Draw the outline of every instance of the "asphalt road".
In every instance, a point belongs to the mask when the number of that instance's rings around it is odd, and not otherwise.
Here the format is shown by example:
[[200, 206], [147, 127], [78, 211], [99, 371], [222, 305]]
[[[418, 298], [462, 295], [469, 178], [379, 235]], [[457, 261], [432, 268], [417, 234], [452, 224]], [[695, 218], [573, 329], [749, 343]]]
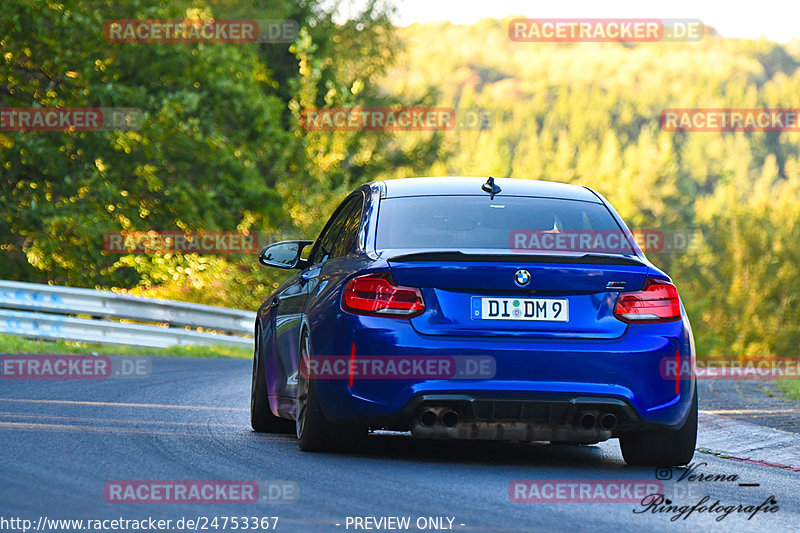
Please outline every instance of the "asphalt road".
[[[696, 473], [727, 476], [728, 481], [676, 481], [682, 470], [674, 469], [672, 481], [663, 481], [665, 494], [674, 499], [673, 505], [692, 505], [706, 495], [723, 506], [758, 505], [772, 495], [779, 509], [751, 517], [735, 511], [718, 521], [720, 513], [695, 513], [671, 522], [672, 513], [633, 512], [645, 510], [641, 503], [511, 503], [508, 485], [518, 479], [655, 481], [654, 469], [625, 467], [615, 440], [595, 446], [581, 447], [526, 444], [435, 442], [415, 441], [403, 435], [370, 436], [369, 450], [354, 454], [310, 454], [299, 451], [292, 435], [262, 435], [251, 432], [248, 417], [250, 362], [245, 360], [153, 358], [151, 376], [137, 379], [78, 380], [0, 380], [0, 529], [13, 531], [10, 518], [28, 519], [36, 527], [41, 519], [170, 519], [207, 517], [206, 531], [234, 531], [232, 520], [222, 529], [222, 517], [279, 517], [276, 531], [366, 531], [347, 524], [348, 517], [410, 517], [413, 532], [418, 517], [441, 517], [457, 531], [726, 531], [800, 531], [800, 473], [734, 461], [698, 453]], [[282, 480], [296, 485], [298, 496], [294, 503], [200, 504], [109, 504], [103, 494], [107, 483], [121, 480], [222, 480], [249, 481]], [[210, 520], [218, 516], [216, 529]]]

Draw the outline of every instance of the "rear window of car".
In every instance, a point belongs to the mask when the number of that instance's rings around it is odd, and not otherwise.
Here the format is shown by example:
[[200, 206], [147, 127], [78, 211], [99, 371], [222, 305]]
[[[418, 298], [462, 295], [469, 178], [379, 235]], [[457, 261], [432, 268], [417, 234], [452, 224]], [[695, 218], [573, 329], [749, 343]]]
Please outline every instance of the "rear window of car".
[[395, 249], [482, 249], [539, 252], [596, 252], [629, 254], [634, 252], [630, 243], [612, 215], [603, 204], [575, 200], [522, 197], [454, 196], [384, 198], [380, 204], [375, 248], [382, 250]]

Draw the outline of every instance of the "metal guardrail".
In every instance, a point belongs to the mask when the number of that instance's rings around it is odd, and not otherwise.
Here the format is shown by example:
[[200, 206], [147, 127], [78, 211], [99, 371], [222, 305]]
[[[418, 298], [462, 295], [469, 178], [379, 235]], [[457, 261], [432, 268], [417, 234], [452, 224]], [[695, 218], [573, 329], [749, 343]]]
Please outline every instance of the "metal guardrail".
[[[252, 335], [256, 313], [248, 311], [153, 298], [146, 298], [119, 294], [108, 291], [64, 287], [0, 280], [0, 332], [45, 339], [59, 339], [79, 342], [129, 345], [147, 347], [162, 347], [194, 344], [252, 347]], [[172, 327], [128, 323], [104, 320], [109, 318], [135, 320], [141, 322], [165, 323]], [[184, 327], [212, 329], [229, 333], [250, 335], [251, 337], [195, 331]], [[79, 318], [68, 315], [87, 315], [93, 318]]]

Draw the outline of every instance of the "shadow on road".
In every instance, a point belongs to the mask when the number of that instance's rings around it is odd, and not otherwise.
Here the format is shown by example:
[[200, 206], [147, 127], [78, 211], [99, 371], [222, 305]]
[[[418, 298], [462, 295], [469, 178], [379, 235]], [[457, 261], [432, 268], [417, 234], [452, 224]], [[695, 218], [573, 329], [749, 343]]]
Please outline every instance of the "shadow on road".
[[[610, 454], [607, 445], [604, 449], [596, 445], [581, 445], [551, 444], [547, 442], [533, 442], [529, 443], [517, 442], [438, 440], [429, 440], [415, 439], [405, 435], [371, 435], [350, 452], [342, 455], [355, 455], [386, 460], [483, 465], [514, 466], [526, 466], [539, 465], [549, 467], [578, 467], [583, 466], [601, 469], [614, 470], [625, 467], [621, 457]], [[616, 440], [607, 441], [610, 446], [616, 447]]]

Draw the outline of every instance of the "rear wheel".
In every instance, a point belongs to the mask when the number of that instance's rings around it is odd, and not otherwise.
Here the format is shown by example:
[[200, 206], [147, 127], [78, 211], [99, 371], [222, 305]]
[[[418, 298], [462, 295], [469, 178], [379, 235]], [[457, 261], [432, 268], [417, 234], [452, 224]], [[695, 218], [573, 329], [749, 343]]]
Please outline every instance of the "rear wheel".
[[316, 390], [314, 380], [309, 378], [303, 370], [310, 368], [311, 347], [308, 333], [304, 332], [302, 336], [300, 345], [301, 351], [300, 355], [302, 359], [298, 376], [296, 414], [296, 432], [300, 449], [306, 451], [342, 451], [354, 448], [366, 433], [366, 428], [336, 425], [328, 421], [322, 412]]
[[263, 362], [259, 352], [260, 332], [260, 326], [257, 326], [254, 342], [255, 346], [251, 378], [250, 420], [251, 426], [256, 432], [279, 433], [291, 433], [292, 429], [291, 421], [276, 416], [271, 412], [267, 396], [266, 379], [263, 366]]
[[619, 438], [622, 454], [627, 464], [639, 466], [678, 466], [688, 464], [692, 459], [695, 449], [697, 432], [698, 408], [697, 391], [695, 386], [694, 394], [690, 411], [682, 427], [676, 431], [645, 431], [622, 433]]

